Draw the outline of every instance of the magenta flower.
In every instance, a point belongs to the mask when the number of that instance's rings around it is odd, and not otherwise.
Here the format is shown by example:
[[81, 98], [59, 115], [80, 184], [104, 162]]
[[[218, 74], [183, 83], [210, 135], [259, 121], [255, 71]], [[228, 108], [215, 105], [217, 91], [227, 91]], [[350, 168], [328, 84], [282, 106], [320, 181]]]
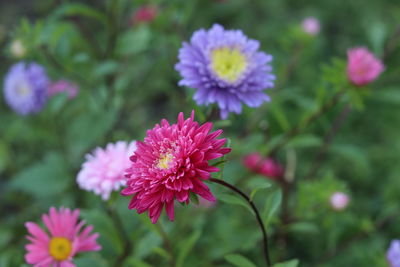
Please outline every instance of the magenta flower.
[[346, 194], [342, 192], [336, 192], [331, 195], [330, 200], [331, 207], [335, 210], [341, 210], [345, 209], [348, 205], [350, 200], [347, 194]]
[[108, 200], [112, 191], [119, 190], [121, 186], [125, 185], [125, 170], [130, 167], [130, 163], [129, 156], [136, 150], [136, 146], [135, 142], [128, 143], [123, 141], [119, 141], [115, 144], [109, 143], [105, 149], [97, 148], [90, 154], [86, 154], [86, 162], [83, 163], [82, 168], [78, 174], [77, 179], [80, 188], [89, 191], [93, 191], [96, 195], [101, 195], [103, 200]]
[[221, 147], [226, 143], [226, 139], [216, 139], [223, 131], [219, 130], [211, 133], [212, 123], [208, 122], [200, 126], [194, 119], [194, 111], [189, 118], [185, 120], [183, 113], [179, 114], [177, 123], [171, 125], [166, 119], [161, 120], [161, 125], [157, 124], [152, 130], [148, 130], [144, 142], [137, 142], [137, 149], [131, 158], [132, 162], [131, 167], [127, 171], [127, 187], [122, 191], [122, 195], [128, 196], [133, 195], [128, 209], [136, 209], [139, 214], [147, 211], [152, 222], [156, 223], [164, 207], [170, 220], [174, 221], [174, 200], [188, 205], [190, 192], [210, 201], [216, 201], [204, 181], [210, 178], [211, 172], [218, 172], [219, 168], [209, 165], [208, 161], [221, 157], [225, 154], [229, 153], [231, 149]]
[[158, 13], [158, 9], [157, 6], [149, 5], [144, 5], [140, 7], [139, 7], [133, 15], [131, 20], [132, 25], [138, 24], [141, 23], [148, 23], [154, 20], [156, 17]]
[[85, 221], [78, 222], [79, 213], [78, 209], [71, 211], [70, 209], [60, 208], [58, 212], [53, 206], [49, 213], [42, 216], [42, 220], [47, 228], [48, 233], [36, 224], [28, 221], [25, 225], [29, 233], [27, 239], [32, 242], [26, 246], [27, 252], [25, 256], [26, 263], [39, 267], [74, 267], [72, 260], [75, 255], [80, 252], [101, 250], [101, 246], [96, 241], [99, 235], [96, 233], [91, 233], [93, 226], [89, 225], [81, 231]]
[[317, 35], [320, 31], [320, 23], [318, 19], [314, 17], [308, 17], [304, 19], [301, 25], [304, 32], [308, 33], [310, 35]]
[[243, 164], [249, 169], [254, 172], [273, 179], [280, 179], [282, 178], [284, 174], [284, 170], [282, 166], [272, 158], [262, 158], [260, 154], [258, 153], [254, 153], [247, 155], [243, 160]]
[[362, 86], [367, 84], [375, 80], [381, 73], [384, 69], [384, 66], [381, 60], [377, 58], [370, 52], [366, 48], [362, 47], [357, 47], [347, 51], [348, 57], [347, 74], [350, 81], [354, 84], [358, 86]]

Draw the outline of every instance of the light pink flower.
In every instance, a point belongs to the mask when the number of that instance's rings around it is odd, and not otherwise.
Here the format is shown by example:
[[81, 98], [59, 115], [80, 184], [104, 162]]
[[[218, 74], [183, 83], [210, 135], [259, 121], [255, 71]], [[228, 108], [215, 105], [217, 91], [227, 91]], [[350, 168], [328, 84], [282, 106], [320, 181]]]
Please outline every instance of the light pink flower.
[[362, 86], [367, 84], [375, 80], [380, 74], [384, 70], [384, 66], [381, 60], [377, 58], [370, 52], [366, 48], [362, 47], [356, 47], [358, 48], [349, 49], [347, 53], [348, 56], [347, 73], [349, 80], [354, 84], [358, 86]]
[[78, 209], [72, 211], [61, 207], [58, 212], [53, 206], [49, 213], [42, 216], [42, 219], [48, 231], [44, 230], [35, 223], [28, 221], [25, 225], [30, 235], [26, 237], [31, 243], [25, 246], [27, 251], [25, 258], [26, 262], [37, 267], [74, 267], [72, 260], [75, 255], [80, 252], [101, 250], [101, 246], [96, 241], [99, 235], [96, 233], [91, 233], [93, 226], [89, 225], [83, 229], [84, 221], [78, 222], [79, 213]]
[[302, 23], [302, 28], [304, 31], [305, 32], [311, 35], [317, 35], [320, 31], [320, 23], [318, 19], [314, 17], [308, 17], [304, 19]]
[[68, 96], [69, 99], [71, 99], [75, 98], [78, 93], [78, 89], [77, 85], [71, 83], [65, 80], [60, 80], [50, 84], [48, 90], [48, 94], [50, 97], [57, 94], [65, 92]]
[[97, 195], [101, 195], [103, 200], [108, 200], [112, 191], [119, 190], [121, 186], [125, 185], [125, 172], [128, 167], [130, 167], [130, 162], [129, 157], [136, 149], [136, 142], [129, 142], [119, 141], [115, 144], [109, 143], [105, 149], [101, 148], [96, 148], [92, 153], [86, 155], [86, 162], [83, 163], [82, 168], [78, 174], [77, 181], [80, 187], [85, 190], [92, 191]]
[[254, 172], [265, 176], [269, 178], [275, 179], [279, 179], [283, 177], [284, 171], [283, 167], [277, 162], [274, 159], [270, 158], [262, 158], [260, 154], [258, 153], [253, 153], [248, 155], [243, 159], [243, 161], [244, 165], [249, 169]]
[[161, 120], [161, 125], [157, 124], [152, 130], [148, 130], [144, 142], [137, 142], [137, 149], [131, 158], [132, 162], [131, 168], [127, 172], [127, 187], [121, 193], [126, 196], [133, 195], [128, 209], [136, 209], [139, 214], [147, 211], [152, 222], [156, 223], [164, 207], [170, 220], [174, 220], [174, 200], [188, 204], [190, 200], [188, 195], [192, 192], [209, 201], [215, 201], [214, 197], [203, 181], [209, 179], [212, 172], [218, 172], [219, 168], [209, 165], [208, 161], [220, 157], [230, 152], [230, 148], [222, 148], [227, 139], [216, 139], [223, 131], [219, 130], [211, 133], [212, 123], [208, 122], [200, 126], [194, 119], [194, 111], [189, 118], [185, 120], [183, 113], [179, 114], [177, 123], [171, 125], [166, 119]]
[[331, 195], [330, 200], [331, 207], [336, 210], [341, 210], [345, 209], [348, 205], [350, 200], [347, 194], [346, 194], [342, 192], [336, 192]]

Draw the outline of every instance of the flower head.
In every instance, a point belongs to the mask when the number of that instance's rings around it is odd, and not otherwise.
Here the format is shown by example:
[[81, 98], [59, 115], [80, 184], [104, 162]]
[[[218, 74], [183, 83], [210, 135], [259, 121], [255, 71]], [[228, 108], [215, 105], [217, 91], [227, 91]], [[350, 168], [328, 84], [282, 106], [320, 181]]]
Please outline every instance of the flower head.
[[272, 60], [272, 56], [260, 51], [259, 50], [260, 43], [255, 40], [249, 39], [239, 30], [226, 30], [221, 26], [217, 24], [207, 31], [202, 29], [195, 32], [192, 37], [190, 43], [184, 43], [179, 52], [179, 61], [174, 68], [179, 71], [183, 78], [178, 84], [182, 86], [187, 86], [197, 89], [193, 99], [200, 105], [205, 105], [217, 103], [221, 111], [221, 117], [226, 119], [230, 111], [239, 114], [242, 112], [242, 103], [252, 107], [258, 107], [265, 101], [270, 99], [262, 90], [273, 87], [275, 76], [271, 74], [272, 68], [269, 64]]
[[16, 39], [11, 43], [10, 50], [11, 54], [16, 58], [21, 58], [25, 56], [27, 51], [24, 45], [20, 39]]
[[59, 80], [55, 82], [54, 82], [49, 85], [48, 94], [50, 97], [59, 93], [61, 93], [65, 92], [68, 96], [69, 99], [71, 99], [75, 98], [78, 93], [78, 87], [74, 84], [70, 83], [69, 81], [63, 80]]
[[44, 230], [35, 223], [28, 221], [25, 225], [30, 235], [26, 237], [31, 243], [25, 246], [27, 251], [25, 258], [26, 262], [35, 266], [46, 267], [60, 267], [65, 266], [72, 267], [76, 266], [72, 262], [73, 257], [79, 252], [92, 251], [96, 251], [101, 249], [100, 245], [95, 241], [98, 237], [98, 233], [91, 233], [93, 226], [89, 225], [82, 230], [82, 226], [86, 223], [83, 221], [78, 222], [79, 213], [78, 209], [72, 211], [67, 208], [61, 208], [57, 211], [53, 206], [48, 213], [43, 215], [42, 219], [48, 231]]
[[400, 240], [392, 240], [390, 245], [388, 249], [386, 254], [386, 258], [389, 263], [391, 267], [400, 267]]
[[216, 139], [223, 131], [219, 130], [211, 133], [212, 123], [208, 122], [200, 126], [194, 119], [194, 111], [189, 118], [185, 120], [183, 113], [179, 114], [177, 123], [171, 124], [165, 119], [161, 120], [161, 125], [157, 124], [152, 130], [148, 130], [144, 142], [137, 142], [137, 149], [131, 158], [132, 162], [131, 167], [127, 171], [127, 186], [121, 193], [126, 196], [133, 195], [129, 205], [129, 209], [136, 209], [139, 214], [147, 211], [153, 223], [157, 222], [163, 208], [165, 207], [170, 220], [174, 220], [174, 200], [188, 204], [190, 192], [210, 201], [215, 201], [214, 197], [203, 181], [210, 178], [210, 173], [219, 171], [218, 167], [210, 166], [207, 161], [221, 157], [230, 152], [230, 148], [222, 148], [227, 139]]
[[350, 200], [347, 194], [346, 194], [342, 192], [336, 192], [331, 195], [330, 200], [331, 207], [335, 210], [341, 210], [345, 209], [348, 205]]
[[254, 172], [265, 176], [274, 179], [278, 179], [282, 178], [284, 174], [284, 170], [282, 166], [272, 158], [262, 158], [260, 154], [258, 153], [253, 153], [248, 155], [243, 159], [243, 161], [244, 165], [249, 169]]
[[380, 74], [384, 69], [383, 63], [364, 47], [359, 47], [348, 50], [347, 55], [348, 55], [347, 74], [350, 81], [354, 84], [358, 86], [362, 86], [367, 84], [375, 80]]
[[6, 102], [13, 110], [22, 115], [39, 112], [43, 107], [47, 100], [48, 78], [43, 67], [35, 63], [28, 64], [23, 61], [12, 66], [6, 75], [4, 83], [4, 94]]
[[140, 23], [146, 23], [150, 22], [154, 20], [158, 13], [158, 9], [156, 6], [150, 5], [143, 5], [137, 9], [133, 15], [131, 20], [133, 25]]
[[83, 163], [82, 168], [78, 174], [77, 181], [80, 187], [85, 190], [92, 191], [96, 194], [101, 196], [103, 200], [109, 199], [111, 192], [114, 191], [119, 190], [121, 186], [125, 185], [125, 171], [130, 165], [129, 157], [136, 149], [136, 142], [126, 143], [128, 142], [120, 141], [114, 144], [110, 143], [104, 148], [96, 148], [92, 153], [86, 155], [86, 162]]
[[301, 25], [304, 32], [308, 33], [310, 35], [317, 35], [320, 31], [320, 23], [318, 19], [314, 17], [308, 17], [304, 19]]

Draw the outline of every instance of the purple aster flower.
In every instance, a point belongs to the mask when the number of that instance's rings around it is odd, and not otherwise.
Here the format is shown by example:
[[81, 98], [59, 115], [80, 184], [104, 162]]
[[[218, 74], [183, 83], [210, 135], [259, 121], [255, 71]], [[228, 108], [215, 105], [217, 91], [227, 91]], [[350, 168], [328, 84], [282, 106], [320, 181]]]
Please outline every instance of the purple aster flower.
[[273, 87], [275, 76], [271, 74], [272, 68], [269, 64], [272, 60], [272, 56], [258, 50], [260, 45], [258, 41], [249, 39], [239, 30], [225, 30], [221, 25], [215, 24], [209, 31], [201, 29], [195, 32], [192, 37], [190, 43], [185, 42], [179, 52], [179, 61], [174, 68], [179, 71], [183, 78], [178, 85], [195, 88], [194, 100], [200, 105], [205, 105], [217, 103], [221, 111], [221, 117], [226, 119], [230, 111], [240, 115], [243, 103], [251, 107], [258, 107], [265, 101], [271, 100], [262, 90]]
[[35, 113], [41, 110], [46, 102], [47, 98], [47, 90], [49, 82], [45, 69], [36, 63], [30, 63], [20, 62], [13, 65], [5, 76], [4, 85], [4, 94], [7, 104], [16, 112], [22, 115], [26, 115], [30, 113]]
[[386, 257], [391, 267], [400, 267], [400, 240], [392, 240], [392, 241], [388, 250], [386, 254]]

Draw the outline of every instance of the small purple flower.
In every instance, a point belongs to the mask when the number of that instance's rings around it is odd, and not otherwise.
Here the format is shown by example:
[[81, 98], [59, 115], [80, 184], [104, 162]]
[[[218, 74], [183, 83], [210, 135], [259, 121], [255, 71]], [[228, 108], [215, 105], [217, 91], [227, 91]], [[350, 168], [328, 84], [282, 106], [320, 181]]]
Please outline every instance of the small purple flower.
[[386, 255], [386, 259], [387, 259], [391, 267], [400, 267], [400, 240], [392, 240], [390, 246], [387, 251]]
[[43, 107], [47, 100], [47, 92], [49, 81], [44, 68], [35, 63], [30, 63], [20, 62], [13, 65], [5, 76], [4, 85], [4, 96], [7, 103], [14, 111], [22, 115], [39, 112]]
[[183, 78], [179, 83], [180, 86], [187, 86], [197, 89], [193, 99], [200, 105], [205, 105], [217, 103], [220, 109], [223, 120], [228, 117], [229, 112], [240, 114], [242, 110], [242, 103], [252, 107], [258, 107], [265, 101], [271, 100], [262, 90], [273, 87], [275, 76], [271, 74], [272, 68], [269, 64], [272, 60], [272, 56], [260, 51], [259, 50], [260, 43], [255, 40], [249, 39], [239, 30], [225, 30], [221, 25], [215, 24], [209, 31], [201, 29], [195, 32], [192, 37], [190, 43], [185, 42], [179, 52], [179, 61], [174, 68], [179, 71]]

